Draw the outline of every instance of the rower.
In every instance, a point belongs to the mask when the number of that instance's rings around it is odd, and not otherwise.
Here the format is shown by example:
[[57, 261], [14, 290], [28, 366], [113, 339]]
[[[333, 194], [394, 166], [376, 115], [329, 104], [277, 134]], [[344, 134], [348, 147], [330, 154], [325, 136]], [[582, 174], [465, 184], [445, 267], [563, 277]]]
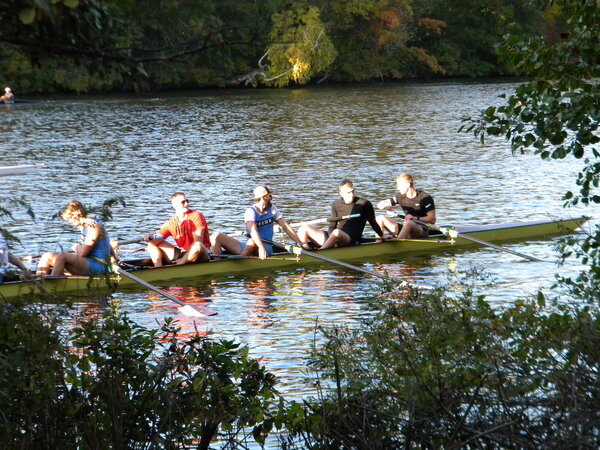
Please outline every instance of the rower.
[[[317, 245], [322, 249], [355, 245], [360, 242], [367, 220], [378, 236], [383, 237], [383, 232], [376, 220], [374, 209], [370, 201], [356, 196], [353, 183], [345, 178], [339, 185], [340, 198], [333, 202], [331, 208], [332, 216], [330, 220], [331, 225], [328, 232], [306, 225], [299, 228], [298, 234], [304, 244], [313, 243]], [[348, 218], [339, 220], [344, 217]]]
[[245, 234], [248, 238], [246, 242], [242, 242], [222, 232], [217, 232], [211, 236], [212, 250], [213, 254], [218, 255], [222, 254], [222, 248], [232, 254], [248, 256], [257, 255], [261, 259], [265, 259], [273, 253], [272, 244], [263, 241], [272, 241], [274, 232], [274, 224], [277, 223], [298, 245], [302, 245], [297, 233], [292, 229], [276, 206], [272, 204], [273, 197], [276, 193], [264, 185], [256, 187], [253, 192], [254, 204], [245, 210], [244, 219], [246, 226]]
[[[395, 205], [400, 205], [404, 212], [404, 222], [403, 226], [386, 216], [378, 216], [377, 221], [382, 229], [390, 231], [394, 238], [407, 239], [413, 239], [427, 237], [429, 234], [429, 229], [426, 224], [435, 224], [436, 220], [436, 215], [434, 202], [432, 197], [428, 194], [415, 188], [413, 178], [409, 173], [403, 173], [397, 176], [397, 185], [398, 193], [392, 197], [388, 199], [380, 201], [377, 205], [378, 209], [392, 211]], [[414, 220], [426, 223], [424, 224], [419, 224], [413, 221]]]
[[[155, 267], [160, 267], [164, 264], [183, 264], [195, 262], [205, 262], [209, 261], [210, 240], [208, 226], [204, 215], [190, 208], [190, 203], [185, 194], [181, 192], [176, 192], [171, 197], [171, 204], [176, 213], [165, 222], [155, 235], [146, 234], [143, 239], [148, 242], [148, 251]], [[173, 237], [177, 245], [176, 247], [165, 240], [169, 235]]]
[[37, 270], [37, 275], [49, 275], [56, 276], [65, 274], [76, 275], [98, 275], [110, 272], [110, 259], [112, 251], [110, 245], [110, 241], [103, 223], [88, 216], [87, 209], [80, 201], [72, 201], [67, 204], [61, 215], [63, 219], [71, 224], [80, 228], [82, 233], [82, 244], [73, 244], [71, 252], [62, 252], [58, 253], [48, 252], [44, 253], [40, 259]]
[[6, 87], [5, 90], [5, 94], [1, 96], [0, 97], [0, 102], [5, 103], [13, 103], [15, 102], [14, 98], [14, 94], [12, 92], [10, 87]]
[[21, 259], [14, 255], [9, 251], [8, 246], [5, 239], [0, 232], [0, 284], [3, 284], [5, 278], [8, 270], [9, 264], [13, 264], [22, 271], [22, 276], [26, 279], [31, 279], [32, 277], [29, 271], [25, 266], [21, 260]]

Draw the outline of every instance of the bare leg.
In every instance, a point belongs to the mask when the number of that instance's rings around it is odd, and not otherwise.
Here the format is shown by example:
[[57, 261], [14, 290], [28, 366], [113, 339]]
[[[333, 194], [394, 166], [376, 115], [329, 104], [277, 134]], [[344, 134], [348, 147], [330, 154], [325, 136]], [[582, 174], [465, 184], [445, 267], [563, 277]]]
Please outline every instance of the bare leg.
[[242, 251], [242, 247], [240, 241], [221, 232], [215, 232], [211, 237], [211, 250], [213, 254], [218, 255], [222, 254], [222, 250], [223, 248], [232, 254], [239, 255]]
[[409, 220], [405, 222], [399, 234], [398, 238], [403, 239], [415, 239], [423, 237], [423, 230], [421, 226]]
[[176, 263], [179, 264], [185, 264], [189, 262], [208, 262], [209, 258], [208, 250], [199, 242], [194, 242], [190, 250], [186, 252], [183, 258]]
[[147, 249], [153, 262], [154, 267], [162, 267], [165, 260], [167, 263], [172, 261], [175, 256], [175, 247], [166, 241], [163, 241], [158, 244], [154, 244], [151, 242], [148, 243]]
[[37, 267], [36, 274], [39, 275], [49, 275], [53, 266], [54, 266], [57, 255], [56, 253], [46, 252], [41, 257]]
[[62, 252], [56, 256], [52, 270], [51, 275], [56, 276], [65, 274], [65, 269], [67, 269], [70, 274], [77, 275], [84, 275], [88, 271], [89, 263], [87, 259], [79, 256], [74, 253], [66, 253]]
[[350, 236], [346, 233], [336, 228], [327, 239], [320, 249], [325, 249], [335, 247], [341, 247], [346, 246], [350, 244]]
[[303, 245], [305, 245], [312, 242], [320, 246], [324, 244], [326, 240], [326, 233], [323, 231], [311, 226], [303, 225], [298, 230], [297, 234], [299, 238]]
[[243, 250], [242, 250], [240, 254], [244, 256], [251, 256], [258, 255], [259, 253], [259, 249], [258, 247], [252, 239], [249, 239], [246, 243]]
[[376, 220], [383, 232], [388, 231], [395, 237], [397, 237], [400, 231], [400, 225], [386, 216], [376, 216]]

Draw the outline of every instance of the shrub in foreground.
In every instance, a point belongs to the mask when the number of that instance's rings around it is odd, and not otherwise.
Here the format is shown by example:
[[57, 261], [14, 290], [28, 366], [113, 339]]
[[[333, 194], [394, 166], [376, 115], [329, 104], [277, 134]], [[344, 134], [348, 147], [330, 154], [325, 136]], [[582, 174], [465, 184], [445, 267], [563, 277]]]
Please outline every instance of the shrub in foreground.
[[352, 329], [339, 327], [323, 330], [327, 342], [315, 347], [311, 365], [321, 394], [296, 407], [296, 415], [286, 418], [291, 432], [287, 445], [302, 443], [303, 448], [543, 448], [598, 448], [600, 444], [600, 378], [600, 316], [596, 307], [572, 307], [565, 303], [548, 306], [542, 293], [531, 299], [517, 301], [503, 307], [492, 307], [482, 295], [476, 295], [471, 282], [463, 285], [459, 296], [450, 288], [433, 293], [401, 292], [389, 289], [373, 301], [374, 313]]
[[[237, 439], [247, 439], [246, 432], [254, 427], [261, 431], [275, 394], [275, 377], [248, 356], [248, 350], [231, 341], [212, 341], [198, 335], [180, 343], [177, 338], [178, 330], [170, 319], [159, 330], [151, 331], [132, 323], [126, 316], [111, 308], [101, 321], [90, 320], [71, 332], [59, 332], [56, 319], [52, 315], [22, 307], [4, 304], [0, 308], [0, 439], [7, 448], [174, 448], [194, 443], [196, 448], [207, 448], [212, 439], [218, 437], [234, 445]], [[256, 439], [262, 442], [263, 434], [255, 432]]]

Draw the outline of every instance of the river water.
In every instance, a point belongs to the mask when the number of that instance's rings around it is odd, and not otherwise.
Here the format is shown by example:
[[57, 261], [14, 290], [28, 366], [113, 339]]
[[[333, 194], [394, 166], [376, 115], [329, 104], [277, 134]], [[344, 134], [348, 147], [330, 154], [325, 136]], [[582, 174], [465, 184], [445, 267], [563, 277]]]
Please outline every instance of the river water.
[[[561, 195], [574, 187], [578, 161], [543, 162], [535, 155], [513, 155], [502, 139], [481, 144], [472, 135], [456, 134], [462, 116], [475, 115], [486, 106], [499, 103], [498, 94], [512, 91], [517, 84], [448, 82], [427, 84], [400, 84], [273, 90], [225, 90], [138, 97], [44, 99], [36, 103], [9, 105], [1, 110], [0, 165], [45, 164], [38, 172], [23, 177], [0, 178], [3, 199], [24, 196], [33, 207], [38, 220], [33, 224], [18, 207], [11, 207], [15, 218], [2, 224], [22, 239], [23, 246], [14, 250], [21, 255], [69, 247], [77, 238], [76, 231], [53, 217], [67, 201], [77, 199], [94, 206], [114, 196], [124, 196], [128, 206], [115, 208], [113, 220], [107, 225], [112, 237], [127, 239], [155, 230], [172, 213], [169, 198], [174, 191], [185, 191], [194, 208], [204, 213], [211, 229], [229, 232], [241, 230], [243, 210], [250, 202], [253, 187], [265, 183], [278, 192], [274, 202], [290, 222], [327, 217], [341, 178], [354, 180], [358, 194], [375, 202], [393, 195], [398, 172], [413, 173], [417, 185], [435, 198], [439, 224], [463, 225], [599, 214], [596, 208], [563, 209]], [[306, 395], [311, 390], [303, 384], [304, 363], [317, 324], [351, 324], [362, 313], [366, 297], [378, 289], [377, 279], [333, 267], [306, 269], [293, 269], [208, 280], [192, 280], [183, 285], [159, 286], [175, 296], [219, 312], [209, 319], [192, 319], [178, 314], [175, 305], [150, 292], [112, 294], [134, 321], [152, 329], [167, 316], [176, 316], [184, 334], [198, 330], [217, 338], [238, 339], [280, 379], [279, 389], [290, 397]], [[579, 269], [576, 261], [561, 270], [550, 264], [531, 263], [486, 247], [469, 252], [417, 255], [365, 264], [368, 269], [384, 270], [431, 286], [445, 281], [455, 273], [474, 267], [486, 269], [495, 281], [484, 289], [491, 301], [503, 304], [551, 285], [556, 273], [567, 274]], [[508, 245], [514, 250], [546, 260], [556, 260], [552, 239]], [[67, 320], [102, 313], [104, 304], [84, 299], [75, 303]]]

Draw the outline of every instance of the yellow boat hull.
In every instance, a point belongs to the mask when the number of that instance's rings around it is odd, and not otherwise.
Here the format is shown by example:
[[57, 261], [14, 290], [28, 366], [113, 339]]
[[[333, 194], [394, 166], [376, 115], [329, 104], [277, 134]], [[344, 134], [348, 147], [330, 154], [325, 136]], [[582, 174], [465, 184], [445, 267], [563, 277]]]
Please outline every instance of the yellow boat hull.
[[[456, 227], [459, 234], [454, 240], [439, 236], [416, 240], [389, 240], [379, 243], [374, 240], [357, 246], [330, 249], [318, 253], [324, 256], [341, 261], [364, 261], [387, 255], [400, 255], [408, 253], [425, 253], [454, 248], [459, 248], [479, 245], [460, 236], [462, 234], [486, 241], [495, 243], [571, 233], [591, 218], [585, 216], [572, 219], [529, 222], [518, 222], [495, 225]], [[306, 255], [293, 256], [286, 254], [276, 254], [266, 260], [250, 257], [238, 257], [204, 263], [141, 269], [132, 272], [138, 277], [151, 284], [168, 284], [175, 280], [202, 278], [214, 278], [245, 273], [252, 271], [267, 271], [294, 266], [301, 267], [316, 264], [324, 264], [322, 261]], [[96, 277], [74, 276], [48, 277], [35, 282], [11, 282], [0, 285], [0, 298], [10, 299], [22, 296], [39, 294], [44, 290], [55, 296], [85, 296], [96, 295], [139, 286], [135, 281], [117, 274]]]

